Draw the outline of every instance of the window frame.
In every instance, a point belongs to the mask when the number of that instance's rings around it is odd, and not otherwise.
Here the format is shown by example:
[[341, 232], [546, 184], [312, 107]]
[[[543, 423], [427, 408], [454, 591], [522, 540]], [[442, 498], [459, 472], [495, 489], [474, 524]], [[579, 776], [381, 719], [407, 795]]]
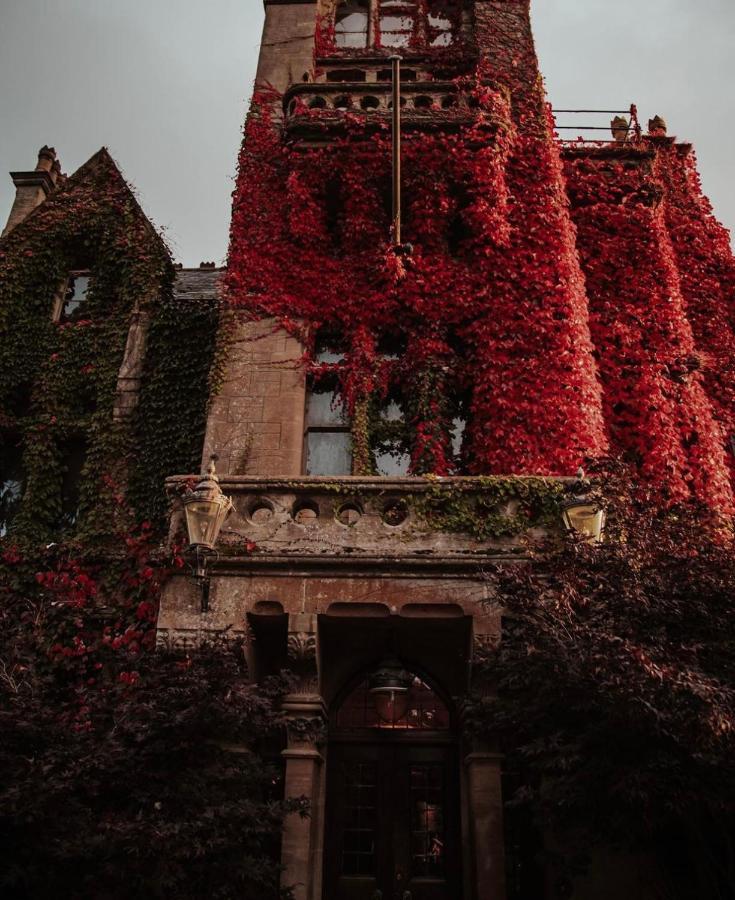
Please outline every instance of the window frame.
[[[338, 0], [334, 8], [334, 49], [339, 52], [385, 50], [394, 53], [399, 51], [416, 50], [422, 52], [438, 50], [445, 50], [458, 42], [462, 26], [462, 0], [455, 0], [459, 17], [455, 20], [451, 15], [444, 15], [451, 27], [443, 28], [439, 25], [432, 24], [431, 18], [440, 18], [442, 11], [428, 8], [419, 0], [366, 0], [365, 7], [367, 18], [367, 27], [364, 44], [353, 45], [339, 42], [338, 35], [343, 34], [358, 35], [364, 32], [337, 31], [337, 22], [341, 7], [347, 2], [359, 5], [359, 0]], [[382, 32], [381, 20], [388, 17], [412, 19], [411, 29], [399, 29]], [[383, 44], [382, 37], [383, 33], [393, 35], [407, 35], [405, 43]], [[446, 43], [438, 43], [445, 34], [450, 38]]]
[[61, 325], [76, 321], [80, 318], [73, 314], [68, 316], [65, 312], [65, 308], [68, 301], [67, 294], [69, 290], [71, 282], [78, 278], [83, 277], [88, 279], [88, 284], [84, 299], [79, 302], [77, 309], [81, 308], [88, 300], [87, 295], [92, 284], [92, 274], [90, 269], [83, 268], [69, 270], [67, 276], [60, 284], [54, 297], [51, 319], [54, 324]]
[[[312, 398], [315, 394], [329, 394], [334, 398], [337, 390], [336, 377], [322, 376], [318, 381], [313, 377], [308, 378], [305, 399], [303, 459], [302, 469], [305, 475], [317, 477], [331, 477], [320, 473], [309, 472], [309, 435], [314, 434], [346, 434], [352, 439], [352, 424], [346, 414], [343, 423], [333, 422], [311, 423], [309, 419], [310, 413], [310, 405]], [[350, 447], [350, 471], [343, 473], [335, 473], [334, 478], [340, 475], [351, 475], [354, 455]]]

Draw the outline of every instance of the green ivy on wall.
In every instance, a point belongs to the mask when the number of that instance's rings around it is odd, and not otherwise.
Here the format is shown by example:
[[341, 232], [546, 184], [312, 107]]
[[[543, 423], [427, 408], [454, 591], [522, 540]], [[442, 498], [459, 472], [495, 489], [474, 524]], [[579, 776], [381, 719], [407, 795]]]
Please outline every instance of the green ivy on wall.
[[[13, 540], [33, 543], [74, 539], [84, 543], [127, 532], [139, 517], [161, 516], [164, 511], [163, 479], [181, 467], [190, 470], [201, 442], [208, 389], [207, 378], [214, 347], [217, 310], [193, 303], [173, 303], [175, 272], [167, 246], [148, 221], [109, 154], [103, 149], [0, 243], [0, 433], [3, 447], [21, 453], [24, 479], [23, 500], [9, 530]], [[119, 374], [132, 321], [139, 314], [151, 322], [141, 402], [133, 415], [113, 416]], [[59, 323], [52, 320], [54, 302], [71, 272], [82, 268], [90, 272], [90, 285], [83, 303], [72, 320]], [[70, 514], [68, 492], [74, 451], [80, 468], [76, 512]]]
[[215, 301], [183, 302], [167, 298], [157, 309], [150, 326], [143, 382], [136, 417], [136, 433], [139, 450], [138, 459], [130, 477], [129, 496], [139, 520], [150, 520], [162, 525], [168, 509], [168, 502], [163, 487], [166, 477], [174, 474], [191, 473], [200, 471], [210, 380], [218, 335], [219, 307]]

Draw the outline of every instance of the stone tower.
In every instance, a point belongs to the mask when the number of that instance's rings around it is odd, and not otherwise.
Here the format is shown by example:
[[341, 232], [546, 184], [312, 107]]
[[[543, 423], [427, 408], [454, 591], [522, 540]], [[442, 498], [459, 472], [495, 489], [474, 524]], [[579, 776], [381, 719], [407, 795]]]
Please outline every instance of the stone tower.
[[[546, 102], [531, 33], [528, 0], [268, 0], [256, 88], [240, 157], [224, 289], [228, 308], [203, 457], [216, 453], [222, 489], [235, 503], [210, 572], [208, 605], [184, 576], [171, 579], [162, 603], [159, 638], [182, 647], [224, 627], [245, 639], [253, 679], [290, 667], [297, 683], [285, 704], [291, 725], [283, 752], [286, 793], [310, 799], [311, 817], [288, 819], [283, 838], [284, 881], [300, 900], [502, 900], [507, 896], [499, 748], [475, 742], [463, 727], [463, 697], [489, 692], [481, 661], [500, 636], [502, 598], [493, 595], [483, 573], [492, 562], [524, 559], [530, 543], [562, 527], [562, 513], [577, 467], [611, 453], [623, 456], [665, 503], [697, 497], [721, 512], [732, 509], [728, 448], [735, 424], [727, 398], [733, 391], [732, 256], [700, 191], [689, 148], [667, 137], [659, 122], [647, 137], [617, 122], [608, 142], [561, 146]], [[402, 58], [404, 243], [396, 247], [391, 232], [391, 64], [394, 53]], [[687, 272], [693, 265], [709, 273], [706, 297]], [[721, 361], [716, 370], [701, 363], [706, 354]], [[174, 498], [186, 479], [168, 482]]]

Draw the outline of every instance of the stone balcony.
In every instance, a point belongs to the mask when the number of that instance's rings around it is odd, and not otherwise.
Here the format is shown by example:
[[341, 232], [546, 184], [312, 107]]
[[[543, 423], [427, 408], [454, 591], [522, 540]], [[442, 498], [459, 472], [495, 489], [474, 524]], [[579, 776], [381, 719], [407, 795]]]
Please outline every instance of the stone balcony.
[[[286, 567], [368, 568], [463, 571], [488, 561], [524, 557], [529, 547], [563, 530], [561, 510], [571, 479], [467, 477], [427, 478], [306, 477], [290, 479], [222, 476], [221, 489], [232, 499], [234, 508], [221, 533], [215, 567], [218, 571]], [[173, 477], [167, 483], [173, 499], [172, 534], [183, 530], [183, 512], [179, 498], [192, 477]]]
[[[386, 82], [343, 82], [339, 83], [310, 83], [294, 85], [283, 97], [284, 122], [287, 132], [298, 135], [316, 130], [340, 130], [348, 114], [364, 116], [367, 126], [389, 125], [391, 115], [391, 84]], [[459, 92], [454, 82], [426, 81], [405, 82], [401, 88], [401, 99], [403, 126], [406, 130], [420, 129], [426, 126], [449, 128], [471, 121], [476, 107], [476, 101]]]

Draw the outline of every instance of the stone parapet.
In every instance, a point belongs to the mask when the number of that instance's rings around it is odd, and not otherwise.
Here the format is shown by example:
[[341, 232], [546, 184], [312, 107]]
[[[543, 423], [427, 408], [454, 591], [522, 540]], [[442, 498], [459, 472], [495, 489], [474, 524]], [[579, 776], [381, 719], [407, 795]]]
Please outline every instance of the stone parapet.
[[[291, 479], [222, 476], [221, 488], [233, 501], [234, 510], [220, 534], [218, 566], [279, 566], [297, 561], [352, 567], [368, 564], [390, 567], [392, 561], [404, 566], [411, 559], [418, 568], [475, 565], [482, 558], [524, 555], [530, 546], [563, 529], [561, 510], [571, 479], [467, 477], [433, 478], [304, 477]], [[172, 520], [172, 534], [184, 527], [179, 495], [192, 476], [178, 476], [167, 480], [168, 490], [175, 499]]]

